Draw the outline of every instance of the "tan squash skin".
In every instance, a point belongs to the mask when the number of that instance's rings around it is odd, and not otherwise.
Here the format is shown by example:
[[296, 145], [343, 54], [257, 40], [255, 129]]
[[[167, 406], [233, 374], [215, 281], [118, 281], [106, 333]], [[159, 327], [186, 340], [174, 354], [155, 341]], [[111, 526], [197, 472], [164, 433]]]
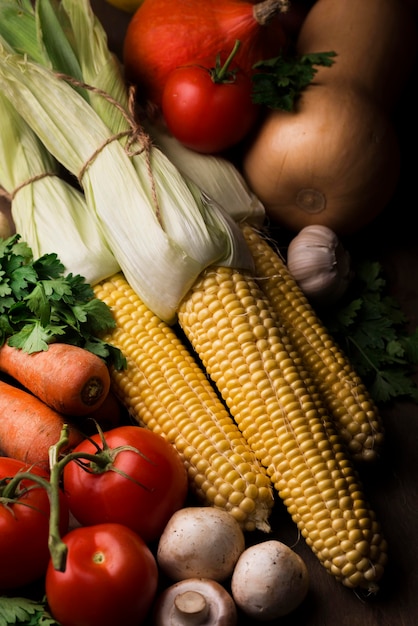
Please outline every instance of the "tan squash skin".
[[331, 85], [313, 85], [307, 88], [294, 113], [274, 112], [267, 117], [244, 158], [243, 166], [244, 174], [250, 186], [264, 205], [269, 216], [288, 229], [297, 232], [307, 225], [318, 224], [327, 226], [340, 235], [350, 234], [360, 229], [378, 215], [395, 189], [399, 175], [400, 161], [398, 141], [393, 128], [385, 114], [369, 99], [350, 89], [349, 84], [338, 87]]
[[413, 66], [417, 51], [417, 35], [416, 18], [406, 0], [317, 0], [307, 16], [299, 33], [297, 44], [298, 52], [302, 54], [306, 53], [332, 50], [337, 53], [336, 61], [331, 68], [318, 68], [316, 80], [334, 84], [342, 80], [347, 81], [361, 90], [364, 89], [384, 110], [390, 110], [396, 103]]
[[[400, 162], [398, 139], [389, 115], [411, 70], [415, 53], [414, 18], [401, 0], [318, 0], [306, 18], [298, 38], [299, 51], [304, 53], [334, 50], [339, 54], [332, 68], [320, 68], [313, 83], [304, 92], [293, 112], [271, 111], [243, 155], [243, 172], [250, 186], [264, 204], [270, 219], [295, 232], [308, 225], [319, 224], [327, 226], [340, 235], [352, 234], [370, 223], [385, 207], [393, 195], [399, 178]], [[402, 64], [403, 72], [397, 73], [398, 62]], [[395, 57], [399, 60], [392, 67], [391, 62]], [[401, 35], [397, 28], [405, 28]]]

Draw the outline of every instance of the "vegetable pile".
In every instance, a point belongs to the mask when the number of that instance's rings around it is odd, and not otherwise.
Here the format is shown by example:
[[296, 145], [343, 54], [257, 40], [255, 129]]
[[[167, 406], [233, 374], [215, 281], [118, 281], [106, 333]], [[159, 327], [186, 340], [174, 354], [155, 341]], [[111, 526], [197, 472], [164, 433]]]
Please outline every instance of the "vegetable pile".
[[[362, 484], [358, 465], [375, 461], [383, 447], [385, 431], [378, 407], [382, 401], [417, 393], [410, 377], [416, 354], [416, 335], [402, 335], [403, 318], [395, 303], [385, 297], [377, 265], [359, 268], [341, 246], [340, 235], [360, 228], [375, 217], [389, 198], [398, 175], [397, 140], [379, 90], [380, 70], [365, 64], [364, 84], [349, 71], [342, 39], [333, 33], [342, 25], [343, 8], [333, 14], [326, 0], [318, 0], [295, 31], [287, 30], [287, 0], [264, 0], [258, 3], [233, 0], [142, 0], [127, 27], [122, 65], [109, 49], [106, 34], [87, 0], [23, 0], [0, 4], [0, 113], [5, 124], [0, 133], [0, 182], [17, 231], [0, 240], [0, 524], [2, 569], [0, 611], [10, 619], [63, 626], [163, 623], [208, 619], [234, 626], [240, 614], [262, 622], [289, 614], [305, 600], [311, 576], [298, 554], [279, 541], [269, 541], [271, 513], [278, 497], [306, 543], [329, 574], [346, 587], [368, 595], [376, 594], [388, 560], [387, 540]], [[268, 218], [296, 233], [284, 261], [266, 229]], [[324, 274], [321, 285], [304, 283], [313, 261], [295, 247], [321, 237], [313, 253]], [[329, 39], [308, 34], [324, 10], [327, 15]], [[44, 594], [37, 604], [14, 596], [39, 583]], [[385, 323], [380, 339], [367, 332], [369, 321]], [[296, 199], [283, 204], [275, 196], [283, 191]], [[324, 116], [339, 132], [325, 135]], [[364, 15], [378, 21], [372, 0]], [[358, 283], [364, 278], [369, 291], [358, 294]], [[254, 530], [264, 538], [252, 546]]]
[[[400, 174], [400, 156], [399, 143], [391, 114], [416, 58], [416, 22], [407, 4], [395, 0], [346, 3], [336, 3], [332, 0], [316, 0], [302, 25], [295, 44], [297, 53], [303, 55], [320, 50], [331, 50], [336, 53], [335, 62], [328, 68], [319, 68], [313, 82], [301, 94], [292, 112], [269, 111], [262, 125], [243, 154], [242, 165], [246, 180], [265, 206], [267, 212], [277, 223], [296, 233], [307, 225], [324, 224], [341, 236], [359, 231], [379, 215], [393, 197]], [[370, 32], [377, 28], [379, 33], [378, 41], [373, 43], [373, 53], [370, 52]], [[388, 58], [400, 69], [393, 73], [388, 70]]]
[[199, 63], [208, 58], [214, 61], [217, 55], [229, 55], [238, 39], [241, 43], [234, 59], [237, 65], [244, 74], [251, 75], [254, 63], [273, 56], [272, 52], [285, 43], [285, 32], [280, 21], [280, 12], [286, 12], [288, 5], [287, 0], [264, 0], [260, 3], [232, 0], [210, 0], [204, 5], [197, 1], [179, 0], [144, 0], [131, 19], [124, 40], [123, 62], [128, 80], [135, 81], [144, 91], [145, 98], [160, 107], [162, 95], [170, 72], [191, 62]]
[[[176, 2], [172, 0], [143, 1], [129, 23], [124, 42], [124, 65], [127, 78], [141, 86], [139, 98], [152, 119], [160, 116], [172, 135], [186, 146], [203, 153], [221, 153], [234, 147], [245, 139], [257, 124], [265, 106], [287, 110], [292, 110], [295, 99], [316, 73], [315, 65], [331, 65], [334, 54], [330, 52], [310, 54], [299, 57], [287, 52], [286, 30], [279, 18], [288, 11], [288, 2], [281, 0], [265, 0], [261, 3], [214, 1], [201, 6], [199, 2]], [[206, 43], [202, 54], [202, 40]]]

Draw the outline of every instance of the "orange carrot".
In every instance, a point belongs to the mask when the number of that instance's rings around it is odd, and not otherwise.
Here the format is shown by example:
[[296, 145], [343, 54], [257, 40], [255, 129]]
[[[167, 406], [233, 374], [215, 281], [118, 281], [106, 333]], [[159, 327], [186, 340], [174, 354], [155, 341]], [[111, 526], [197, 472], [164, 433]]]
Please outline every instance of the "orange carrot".
[[69, 419], [84, 433], [82, 434], [91, 435], [97, 433], [96, 422], [104, 432], [121, 425], [125, 417], [124, 414], [125, 410], [118, 399], [112, 391], [110, 391], [101, 405], [91, 413], [85, 416], [73, 416]]
[[110, 375], [107, 365], [101, 358], [82, 348], [71, 345], [59, 343], [49, 345], [48, 350], [29, 354], [23, 350], [4, 344], [0, 349], [0, 370], [13, 378], [29, 391], [55, 410], [65, 415], [77, 416], [86, 415], [98, 408], [108, 394], [110, 387]]
[[[55, 411], [35, 396], [4, 381], [0, 381], [0, 450], [3, 455], [48, 469], [48, 448], [58, 442], [63, 425], [67, 423], [64, 416]], [[76, 446], [84, 437], [74, 426], [70, 425], [70, 432], [68, 450]]]

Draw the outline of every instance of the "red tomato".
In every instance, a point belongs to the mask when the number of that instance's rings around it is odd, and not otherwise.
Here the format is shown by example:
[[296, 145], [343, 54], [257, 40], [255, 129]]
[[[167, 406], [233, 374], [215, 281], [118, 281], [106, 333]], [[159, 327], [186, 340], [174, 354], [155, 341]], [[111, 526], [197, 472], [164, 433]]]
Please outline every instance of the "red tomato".
[[254, 125], [259, 113], [259, 107], [251, 101], [252, 82], [250, 77], [237, 69], [235, 78], [225, 82], [217, 82], [212, 79], [210, 65], [197, 63], [179, 67], [170, 73], [164, 87], [162, 98], [162, 113], [169, 131], [184, 145], [196, 151], [204, 153], [219, 153], [234, 146], [246, 136]]
[[[0, 589], [13, 589], [28, 584], [37, 580], [45, 574], [50, 556], [48, 545], [50, 504], [46, 489], [32, 480], [24, 479], [20, 482], [14, 497], [11, 501], [3, 496], [5, 488], [13, 476], [22, 471], [29, 471], [47, 480], [49, 476], [44, 470], [7, 457], [0, 457]], [[68, 508], [65, 498], [62, 496], [60, 512], [60, 532], [66, 532], [68, 528]]]
[[66, 566], [63, 572], [55, 570], [51, 560], [46, 573], [45, 586], [47, 601], [53, 617], [63, 626], [114, 626], [118, 624], [125, 626], [139, 626], [147, 615], [156, 594], [158, 579], [158, 571], [155, 558], [145, 542], [135, 533], [125, 526], [118, 524], [101, 524], [93, 526], [76, 528], [62, 538], [68, 549]]
[[[183, 461], [173, 446], [161, 436], [147, 429], [132, 425], [116, 427], [104, 433], [106, 443], [114, 457], [109, 466], [103, 472], [94, 471], [73, 461], [65, 466], [63, 476], [64, 488], [71, 512], [82, 525], [88, 525], [109, 522], [115, 522], [126, 525], [136, 532], [147, 542], [157, 540], [171, 515], [183, 505], [187, 494], [188, 484], [187, 475]], [[74, 452], [95, 453], [96, 449], [92, 442], [86, 439], [75, 448]], [[141, 453], [125, 449], [115, 455], [111, 451], [122, 446], [132, 446]], [[101, 441], [98, 433], [90, 438], [100, 446]]]

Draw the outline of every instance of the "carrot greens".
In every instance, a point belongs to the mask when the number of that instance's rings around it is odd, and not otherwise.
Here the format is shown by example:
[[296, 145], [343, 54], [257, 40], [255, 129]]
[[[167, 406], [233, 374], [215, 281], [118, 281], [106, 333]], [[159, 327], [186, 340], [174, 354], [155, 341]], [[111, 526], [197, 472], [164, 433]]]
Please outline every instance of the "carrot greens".
[[[63, 0], [55, 14], [57, 3], [45, 1], [34, 5], [40, 10], [32, 15], [39, 27], [32, 35], [28, 51], [22, 49], [22, 42], [17, 46], [18, 17], [15, 15], [15, 28], [3, 33], [0, 20], [0, 94], [22, 118], [55, 161], [68, 173], [79, 181], [85, 200], [85, 217], [96, 224], [102, 238], [102, 245], [108, 247], [124, 275], [141, 299], [155, 314], [168, 323], [175, 323], [179, 303], [202, 270], [216, 262], [251, 269], [251, 259], [237, 225], [219, 206], [204, 195], [198, 187], [185, 180], [166, 156], [155, 147], [137, 123], [131, 107], [131, 98], [120, 66], [108, 49], [106, 34], [91, 10], [88, 0]], [[44, 219], [54, 223], [54, 207], [50, 203], [44, 206]], [[68, 45], [54, 45], [68, 37], [74, 54], [57, 55], [57, 50], [68, 51]], [[80, 71], [86, 88], [87, 98], [77, 90]], [[34, 62], [40, 50], [44, 50], [46, 58], [40, 62]], [[88, 229], [80, 218], [80, 234]], [[32, 36], [40, 32], [38, 48]], [[89, 280], [93, 286], [99, 281]]]

